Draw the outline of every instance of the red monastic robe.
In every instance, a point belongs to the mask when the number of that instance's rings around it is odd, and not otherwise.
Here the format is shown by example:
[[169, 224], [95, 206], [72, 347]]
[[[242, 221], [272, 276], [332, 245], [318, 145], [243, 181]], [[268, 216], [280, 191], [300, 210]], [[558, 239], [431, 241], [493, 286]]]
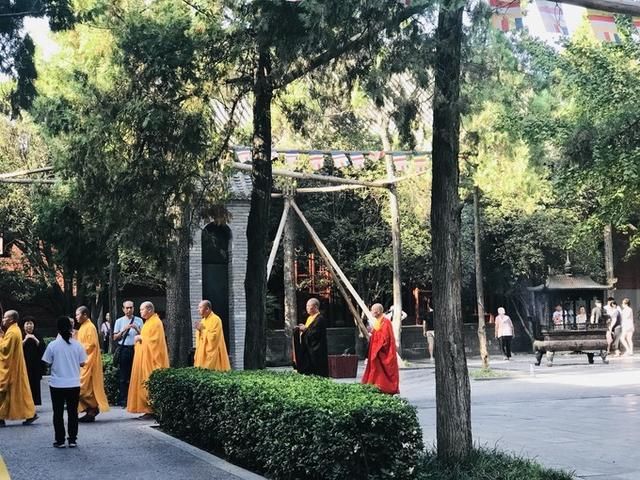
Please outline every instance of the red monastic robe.
[[384, 393], [391, 394], [395, 394], [399, 393], [399, 370], [395, 342], [392, 325], [389, 319], [383, 316], [381, 320], [376, 320], [369, 343], [368, 359], [367, 364], [362, 380], [362, 384], [372, 384], [376, 386]]

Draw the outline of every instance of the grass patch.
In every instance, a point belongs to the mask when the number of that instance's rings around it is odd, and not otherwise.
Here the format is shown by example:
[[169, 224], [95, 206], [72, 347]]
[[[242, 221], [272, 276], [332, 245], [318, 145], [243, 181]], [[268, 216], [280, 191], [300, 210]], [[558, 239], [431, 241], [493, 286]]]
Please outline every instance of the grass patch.
[[494, 370], [490, 368], [481, 368], [477, 369], [469, 369], [469, 375], [471, 379], [478, 380], [495, 379], [504, 378], [508, 378], [512, 376], [509, 372]]
[[480, 448], [474, 450], [472, 454], [463, 462], [452, 464], [439, 461], [434, 452], [429, 451], [421, 459], [416, 470], [415, 480], [574, 480], [573, 474], [565, 471], [550, 469], [544, 467], [532, 460], [514, 455], [505, 453], [495, 449]]

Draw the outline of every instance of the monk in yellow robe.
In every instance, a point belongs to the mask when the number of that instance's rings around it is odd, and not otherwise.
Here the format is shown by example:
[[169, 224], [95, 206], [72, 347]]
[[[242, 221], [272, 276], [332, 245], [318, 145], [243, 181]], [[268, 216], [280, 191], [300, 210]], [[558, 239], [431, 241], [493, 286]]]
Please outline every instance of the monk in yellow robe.
[[224, 337], [222, 323], [220, 317], [213, 313], [210, 300], [202, 300], [198, 306], [198, 311], [202, 319], [196, 323], [196, 347], [194, 359], [194, 366], [202, 368], [220, 371], [227, 371], [231, 369]]
[[5, 420], [12, 420], [25, 419], [23, 424], [27, 425], [32, 423], [38, 418], [32, 396], [22, 346], [22, 335], [18, 325], [19, 317], [18, 312], [14, 310], [8, 310], [4, 315], [2, 321], [2, 329], [0, 329], [0, 427], [5, 427]]
[[93, 422], [98, 413], [109, 411], [109, 406], [104, 387], [103, 367], [97, 329], [90, 319], [88, 307], [82, 306], [76, 310], [75, 316], [79, 326], [77, 333], [77, 340], [82, 345], [86, 352], [87, 356], [87, 360], [81, 369], [80, 380], [80, 389], [78, 409], [79, 412], [86, 412], [85, 416], [78, 419], [78, 421], [84, 423]]
[[168, 353], [163, 324], [156, 312], [152, 302], [143, 302], [140, 307], [140, 312], [144, 323], [139, 335], [135, 336], [134, 358], [128, 394], [127, 409], [130, 413], [144, 413], [139, 419], [145, 420], [153, 418], [152, 408], [148, 401], [148, 393], [145, 383], [153, 371], [160, 368], [169, 368], [169, 362]]

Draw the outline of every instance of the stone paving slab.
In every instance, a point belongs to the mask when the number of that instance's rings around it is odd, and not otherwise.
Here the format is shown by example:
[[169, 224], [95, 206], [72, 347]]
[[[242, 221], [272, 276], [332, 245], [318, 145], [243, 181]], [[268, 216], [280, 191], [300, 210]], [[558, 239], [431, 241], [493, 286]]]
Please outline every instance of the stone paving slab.
[[216, 480], [256, 480], [264, 478], [236, 466], [152, 428], [153, 422], [136, 420], [136, 415], [129, 414], [123, 408], [114, 408], [109, 412], [99, 415], [93, 424], [79, 424], [78, 449], [57, 449], [52, 447], [54, 436], [52, 421], [52, 412], [46, 380], [43, 380], [43, 405], [37, 408], [40, 418], [31, 426], [22, 426], [20, 422], [9, 421], [7, 427], [0, 430], [0, 453], [13, 480], [81, 480], [91, 479], [120, 480], [205, 479]]

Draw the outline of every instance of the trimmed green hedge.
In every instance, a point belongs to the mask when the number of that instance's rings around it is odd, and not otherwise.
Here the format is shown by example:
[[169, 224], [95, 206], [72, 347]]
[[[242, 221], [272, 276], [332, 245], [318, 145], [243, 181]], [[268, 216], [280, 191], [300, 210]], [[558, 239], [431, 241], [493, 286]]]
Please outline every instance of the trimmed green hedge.
[[114, 405], [117, 403], [119, 394], [119, 370], [113, 363], [113, 358], [112, 354], [106, 354], [102, 354], [103, 371], [105, 391], [110, 405]]
[[161, 427], [167, 432], [213, 453], [224, 456], [234, 463], [276, 479], [415, 479], [415, 468], [423, 449], [422, 434], [414, 407], [401, 398], [381, 394], [373, 387], [356, 384], [340, 384], [328, 379], [304, 376], [292, 373], [258, 372], [230, 372], [222, 373], [193, 368], [157, 370], [152, 374], [148, 384], [150, 398]]

